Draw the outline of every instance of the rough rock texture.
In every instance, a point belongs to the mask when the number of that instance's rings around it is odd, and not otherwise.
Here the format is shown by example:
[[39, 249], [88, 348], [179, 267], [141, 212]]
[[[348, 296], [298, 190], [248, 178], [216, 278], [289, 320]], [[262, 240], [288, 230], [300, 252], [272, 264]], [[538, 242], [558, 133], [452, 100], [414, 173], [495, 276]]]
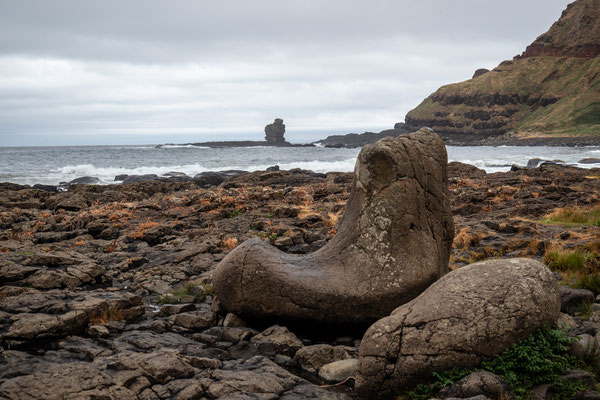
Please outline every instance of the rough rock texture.
[[337, 361], [348, 359], [351, 357], [343, 346], [334, 346], [327, 344], [316, 344], [318, 345], [306, 346], [296, 352], [293, 361], [299, 368], [310, 373], [317, 373], [322, 366]]
[[395, 137], [416, 131], [402, 123], [396, 123], [393, 129], [388, 129], [377, 133], [373, 132], [366, 132], [359, 134], [355, 133], [351, 133], [343, 135], [332, 135], [314, 143], [325, 147], [336, 148], [357, 148], [377, 141], [386, 137]]
[[502, 139], [513, 142], [512, 133], [516, 132], [518, 138], [534, 138], [541, 134], [544, 138], [550, 132], [561, 136], [572, 132], [592, 136], [600, 131], [600, 58], [600, 0], [577, 0], [568, 6], [558, 21], [554, 23], [550, 30], [536, 39], [522, 55], [501, 63], [491, 71], [484, 74], [477, 73], [470, 80], [441, 87], [405, 116], [405, 123], [414, 128], [429, 126], [450, 141], [465, 142], [469, 140], [478, 141], [487, 137], [502, 135]]
[[442, 140], [432, 131], [425, 129], [407, 136], [385, 139], [363, 148], [357, 159], [352, 192], [336, 236], [320, 250], [305, 256], [297, 256], [286, 254], [258, 239], [248, 240], [235, 249], [216, 267], [213, 280], [216, 293], [224, 309], [242, 316], [311, 320], [333, 323], [354, 323], [372, 321], [390, 313], [394, 308], [411, 300], [446, 272], [450, 248], [454, 232], [449, 203], [446, 172], [447, 156]]
[[456, 398], [467, 398], [482, 395], [492, 399], [506, 399], [504, 400], [514, 399], [509, 387], [499, 376], [487, 371], [477, 371], [468, 375], [452, 385], [443, 389], [438, 395], [438, 397], [445, 398], [453, 397]]
[[265, 140], [268, 142], [285, 142], [284, 136], [285, 130], [285, 126], [282, 119], [276, 118], [273, 123], [265, 126]]
[[551, 272], [542, 264], [533, 259], [516, 259], [483, 261], [458, 269], [445, 276], [411, 302], [398, 308], [389, 316], [378, 321], [368, 329], [363, 338], [360, 348], [357, 386], [362, 396], [374, 398], [389, 398], [424, 379], [432, 373], [456, 367], [470, 368], [479, 365], [482, 361], [500, 353], [509, 346], [522, 339], [544, 324], [554, 322], [558, 317], [560, 309], [560, 296], [558, 286]]

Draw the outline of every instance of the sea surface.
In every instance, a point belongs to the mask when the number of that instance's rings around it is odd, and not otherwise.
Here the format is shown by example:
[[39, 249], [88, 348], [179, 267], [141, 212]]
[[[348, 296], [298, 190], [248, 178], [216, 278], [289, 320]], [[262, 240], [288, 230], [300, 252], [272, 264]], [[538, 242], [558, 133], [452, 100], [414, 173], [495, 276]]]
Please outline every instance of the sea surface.
[[[340, 171], [352, 171], [360, 149], [338, 149], [318, 147], [281, 148], [277, 147], [223, 148], [214, 149], [190, 146], [169, 145], [158, 148], [154, 145], [133, 145], [129, 146], [74, 146], [52, 147], [0, 147], [0, 182], [9, 182], [32, 185], [36, 183], [54, 185], [85, 176], [97, 177], [107, 184], [115, 183], [115, 176], [121, 174], [135, 175], [148, 174], [163, 175], [170, 172], [182, 172], [190, 176], [203, 172], [235, 169], [249, 171], [262, 170], [274, 165], [279, 165], [281, 169], [303, 168], [317, 172]], [[540, 158], [548, 160], [557, 160], [585, 168], [600, 167], [600, 164], [578, 164], [579, 160], [586, 158], [600, 158], [600, 147], [537, 147], [485, 146], [461, 147], [447, 146], [449, 161], [458, 161], [471, 164], [490, 172], [508, 171], [513, 164], [526, 165], [531, 158]]]

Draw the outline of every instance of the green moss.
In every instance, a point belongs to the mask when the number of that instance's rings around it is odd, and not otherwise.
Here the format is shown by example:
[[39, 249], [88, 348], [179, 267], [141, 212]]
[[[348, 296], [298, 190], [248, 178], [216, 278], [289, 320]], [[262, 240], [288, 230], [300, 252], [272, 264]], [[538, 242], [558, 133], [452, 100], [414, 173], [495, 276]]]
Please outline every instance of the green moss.
[[[565, 329], [544, 327], [539, 329], [527, 338], [518, 342], [493, 359], [481, 365], [481, 369], [489, 371], [502, 377], [509, 386], [518, 399], [528, 399], [531, 388], [542, 383], [552, 383], [562, 396], [571, 395], [586, 388], [582, 386], [571, 385], [558, 378], [569, 370], [580, 367], [579, 362], [573, 357], [568, 354], [569, 347], [578, 339], [569, 337]], [[418, 385], [411, 391], [407, 393], [410, 399], [420, 400], [434, 397], [436, 393], [476, 370], [453, 369], [442, 373], [433, 373], [431, 383]], [[560, 397], [565, 399], [570, 397]]]

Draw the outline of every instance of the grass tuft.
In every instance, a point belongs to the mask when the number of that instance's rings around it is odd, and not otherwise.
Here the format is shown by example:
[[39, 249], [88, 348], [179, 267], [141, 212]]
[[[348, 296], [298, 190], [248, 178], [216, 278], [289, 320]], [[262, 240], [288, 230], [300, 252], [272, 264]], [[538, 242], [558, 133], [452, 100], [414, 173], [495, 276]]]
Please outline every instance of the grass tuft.
[[585, 208], [576, 205], [576, 206], [560, 208], [556, 209], [551, 213], [545, 216], [542, 220], [543, 223], [550, 224], [558, 224], [570, 226], [579, 226], [583, 225], [590, 226], [600, 226], [600, 205]]

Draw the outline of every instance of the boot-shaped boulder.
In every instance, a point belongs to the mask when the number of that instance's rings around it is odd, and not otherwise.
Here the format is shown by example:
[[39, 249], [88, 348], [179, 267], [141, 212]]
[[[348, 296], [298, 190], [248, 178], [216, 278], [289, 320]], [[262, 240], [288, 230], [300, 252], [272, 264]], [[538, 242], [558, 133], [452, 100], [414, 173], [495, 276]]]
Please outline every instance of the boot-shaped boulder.
[[430, 130], [422, 129], [416, 133], [396, 138], [386, 138], [363, 147], [357, 159], [351, 194], [337, 233], [323, 248], [309, 255], [289, 255], [258, 239], [248, 240], [229, 253], [216, 268], [213, 278], [215, 290], [223, 309], [245, 317], [276, 318], [291, 320], [309, 320], [337, 324], [371, 322], [389, 314], [393, 309], [413, 299], [446, 272], [454, 231], [447, 186], [447, 154], [442, 140]]
[[440, 372], [454, 368], [470, 369], [500, 353], [518, 341], [525, 338], [541, 326], [554, 323], [560, 314], [560, 291], [554, 275], [541, 263], [532, 259], [519, 258], [489, 260], [469, 265], [447, 274], [412, 301], [398, 308], [389, 316], [378, 321], [367, 330], [360, 344], [357, 382], [356, 386], [362, 399], [394, 399], [398, 395], [430, 377], [433, 372]]

